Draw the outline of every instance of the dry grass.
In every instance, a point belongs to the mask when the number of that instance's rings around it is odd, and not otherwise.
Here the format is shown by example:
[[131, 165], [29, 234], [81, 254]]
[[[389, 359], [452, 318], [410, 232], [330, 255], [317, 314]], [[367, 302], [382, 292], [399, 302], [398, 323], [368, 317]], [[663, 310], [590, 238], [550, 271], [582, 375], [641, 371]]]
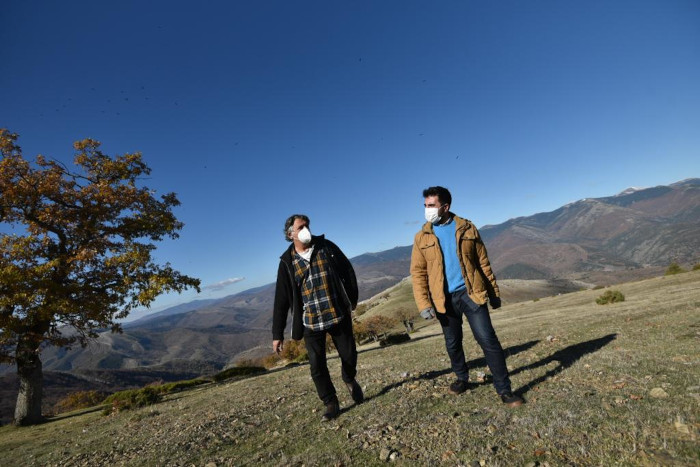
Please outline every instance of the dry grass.
[[[382, 348], [370, 346], [360, 352], [358, 377], [369, 399], [355, 407], [346, 392], [338, 390], [344, 412], [335, 422], [319, 424], [321, 408], [305, 365], [241, 381], [198, 388], [169, 397], [154, 406], [104, 417], [97, 411], [84, 411], [62, 416], [44, 425], [20, 429], [0, 427], [0, 465], [204, 465], [210, 462], [220, 465], [377, 465], [381, 456], [394, 452], [396, 464], [434, 464], [512, 466], [536, 462], [542, 465], [699, 465], [697, 440], [700, 390], [700, 271], [614, 286], [626, 296], [626, 301], [602, 306], [594, 303], [601, 290], [591, 290], [505, 306], [493, 314], [494, 324], [509, 355], [513, 384], [526, 398], [527, 404], [517, 409], [504, 408], [487, 382], [458, 397], [445, 392], [452, 378], [439, 327], [431, 324], [414, 335], [410, 343]], [[473, 339], [467, 337], [465, 346], [473, 374], [487, 369]], [[340, 384], [338, 359], [329, 360], [333, 379]]]

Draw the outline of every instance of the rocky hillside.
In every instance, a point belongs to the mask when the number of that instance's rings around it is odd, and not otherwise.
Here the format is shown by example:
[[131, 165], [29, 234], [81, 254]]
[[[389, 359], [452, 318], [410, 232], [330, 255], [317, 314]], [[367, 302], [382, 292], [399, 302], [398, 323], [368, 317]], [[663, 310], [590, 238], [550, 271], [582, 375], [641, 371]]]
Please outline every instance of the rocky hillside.
[[488, 248], [493, 265], [499, 278], [537, 279], [570, 277], [583, 277], [587, 272], [612, 271], [667, 265], [674, 260], [691, 264], [700, 260], [700, 179], [690, 179], [671, 185], [639, 190], [628, 190], [616, 196], [581, 200], [551, 212], [513, 219], [496, 226], [486, 226], [480, 229]]

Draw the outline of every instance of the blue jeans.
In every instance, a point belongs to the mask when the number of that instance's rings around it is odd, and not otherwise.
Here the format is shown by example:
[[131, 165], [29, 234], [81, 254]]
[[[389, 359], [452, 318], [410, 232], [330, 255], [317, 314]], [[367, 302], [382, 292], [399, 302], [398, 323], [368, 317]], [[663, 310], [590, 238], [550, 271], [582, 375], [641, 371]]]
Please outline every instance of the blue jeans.
[[491, 322], [487, 305], [478, 305], [469, 298], [465, 289], [448, 295], [446, 303], [447, 313], [435, 313], [442, 327], [447, 351], [450, 358], [452, 369], [459, 380], [468, 381], [468, 367], [466, 363], [463, 346], [462, 315], [466, 316], [475, 339], [481, 348], [493, 377], [494, 387], [499, 395], [511, 391], [511, 384], [506, 366], [505, 355]]

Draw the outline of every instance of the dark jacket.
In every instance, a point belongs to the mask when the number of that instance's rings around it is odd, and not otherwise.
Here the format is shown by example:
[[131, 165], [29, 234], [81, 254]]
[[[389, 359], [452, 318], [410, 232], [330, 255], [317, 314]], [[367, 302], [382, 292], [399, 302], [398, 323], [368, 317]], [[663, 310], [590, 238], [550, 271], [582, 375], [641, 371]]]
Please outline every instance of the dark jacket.
[[[292, 338], [298, 340], [302, 338], [304, 333], [303, 318], [303, 305], [301, 297], [301, 292], [295, 281], [292, 261], [294, 248], [293, 244], [281, 255], [278, 271], [273, 312], [273, 321], [272, 332], [274, 340], [283, 340], [287, 317], [290, 310], [292, 315]], [[315, 250], [313, 255], [317, 254], [317, 249], [325, 249], [330, 264], [339, 282], [333, 285], [337, 293], [344, 293], [351, 305], [351, 310], [342, 310], [348, 314], [357, 306], [358, 296], [358, 288], [354, 270], [349, 260], [335, 244], [321, 236], [312, 236], [312, 242]]]

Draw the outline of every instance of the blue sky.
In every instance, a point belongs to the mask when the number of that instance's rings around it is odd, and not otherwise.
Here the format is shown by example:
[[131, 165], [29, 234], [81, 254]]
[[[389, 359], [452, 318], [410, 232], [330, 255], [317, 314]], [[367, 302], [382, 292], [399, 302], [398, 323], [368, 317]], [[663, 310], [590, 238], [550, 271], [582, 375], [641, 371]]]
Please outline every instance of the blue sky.
[[99, 140], [108, 154], [141, 151], [154, 172], [146, 184], [160, 193], [175, 191], [182, 203], [176, 214], [186, 225], [179, 240], [161, 243], [156, 258], [202, 280], [203, 294], [161, 297], [156, 308], [194, 299], [223, 296], [274, 281], [279, 254], [288, 246], [280, 233], [286, 216], [298, 212], [310, 215], [312, 233], [325, 233], [350, 256], [409, 244], [423, 219], [421, 189], [438, 183], [453, 191], [453, 211], [482, 226], [553, 209], [579, 198], [609, 196], [631, 186], [654, 186], [700, 175], [700, 2], [694, 1], [399, 1], [268, 1], [224, 2], [130, 1], [6, 2], [0, 14], [0, 125], [18, 133], [26, 157], [40, 154], [71, 162], [73, 141], [87, 137]]

